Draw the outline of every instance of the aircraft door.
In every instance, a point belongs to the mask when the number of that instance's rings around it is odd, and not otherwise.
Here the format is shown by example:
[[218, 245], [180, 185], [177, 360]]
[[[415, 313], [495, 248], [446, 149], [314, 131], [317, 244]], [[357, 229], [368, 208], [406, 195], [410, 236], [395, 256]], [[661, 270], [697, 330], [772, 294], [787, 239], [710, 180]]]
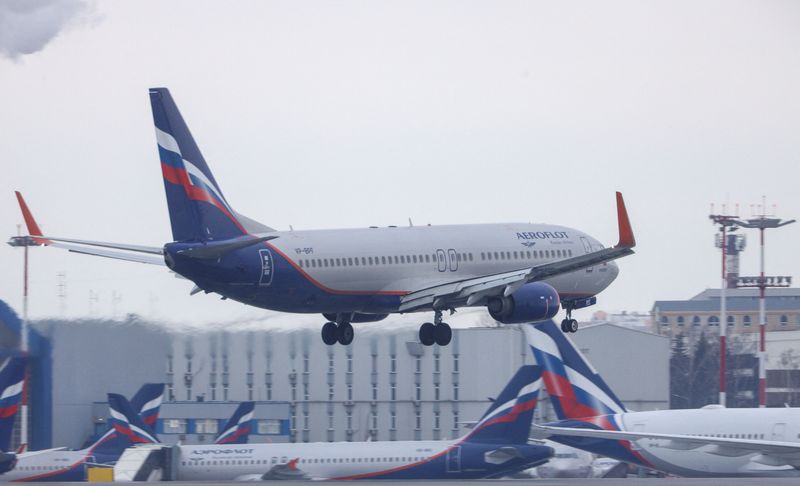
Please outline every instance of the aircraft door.
[[776, 441], [783, 441], [786, 427], [786, 423], [775, 423], [772, 429], [771, 440]]
[[[580, 239], [583, 245], [585, 253], [588, 254], [592, 252], [592, 248], [591, 244], [588, 240], [588, 239], [584, 237], [580, 237]], [[591, 266], [585, 269], [586, 274], [587, 273], [592, 273], [594, 268]]]
[[448, 249], [449, 266], [450, 272], [454, 272], [458, 270], [458, 257], [457, 253], [455, 249]]
[[449, 473], [456, 473], [461, 472], [461, 446], [455, 446], [447, 451], [446, 470]]
[[439, 248], [436, 252], [437, 256], [438, 270], [440, 272], [445, 272], [447, 269], [447, 259], [444, 250], [440, 249]]

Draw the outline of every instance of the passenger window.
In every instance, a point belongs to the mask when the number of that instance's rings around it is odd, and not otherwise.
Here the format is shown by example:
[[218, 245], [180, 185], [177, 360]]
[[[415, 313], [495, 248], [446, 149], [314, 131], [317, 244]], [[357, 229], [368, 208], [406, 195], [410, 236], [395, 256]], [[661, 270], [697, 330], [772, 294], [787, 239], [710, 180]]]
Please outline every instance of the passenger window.
[[430, 255], [426, 254], [425, 257], [425, 263], [429, 263], [430, 261]]
[[416, 265], [417, 261], [417, 256], [415, 255], [413, 255], [413, 263], [415, 263]]
[[508, 251], [506, 253], [506, 258], [510, 260], [511, 258], [511, 253], [512, 252]]
[[353, 259], [352, 257], [348, 257], [347, 261], [349, 266], [353, 266]]
[[329, 266], [329, 262], [328, 259], [324, 259], [323, 261], [324, 265], [324, 267], [328, 267]]
[[498, 252], [494, 252], [494, 258], [495, 260], [499, 260], [500, 259], [499, 256]]
[[373, 265], [373, 259], [372, 257], [368, 257], [368, 261], [369, 265]]
[[382, 264], [386, 264], [386, 257], [384, 256], [381, 257], [381, 262]]
[[513, 259], [518, 259], [518, 253], [519, 252], [515, 251], [513, 253]]
[[361, 261], [362, 265], [366, 265], [366, 257], [361, 257]]

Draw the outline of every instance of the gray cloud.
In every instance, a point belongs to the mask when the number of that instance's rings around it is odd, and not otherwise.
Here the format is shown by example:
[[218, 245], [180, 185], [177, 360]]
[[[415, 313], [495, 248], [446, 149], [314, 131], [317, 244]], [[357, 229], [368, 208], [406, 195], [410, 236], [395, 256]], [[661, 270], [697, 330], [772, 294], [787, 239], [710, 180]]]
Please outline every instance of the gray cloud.
[[62, 31], [73, 23], [89, 10], [88, 4], [83, 0], [5, 0], [0, 3], [0, 54], [12, 59], [17, 59], [22, 55], [31, 54], [41, 50]]

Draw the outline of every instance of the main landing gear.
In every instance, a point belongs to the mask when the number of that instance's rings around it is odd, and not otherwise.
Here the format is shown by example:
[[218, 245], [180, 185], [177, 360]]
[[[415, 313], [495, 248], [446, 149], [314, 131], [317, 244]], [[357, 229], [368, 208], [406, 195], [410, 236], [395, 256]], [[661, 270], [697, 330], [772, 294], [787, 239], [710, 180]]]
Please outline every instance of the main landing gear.
[[323, 342], [327, 345], [333, 345], [338, 342], [343, 345], [347, 345], [351, 344], [354, 338], [354, 330], [352, 326], [349, 322], [343, 320], [340, 322], [326, 322], [322, 328], [321, 334]]
[[452, 331], [450, 327], [447, 323], [442, 322], [442, 311], [435, 311], [434, 323], [427, 322], [421, 325], [419, 329], [419, 339], [421, 343], [426, 346], [437, 344], [441, 346], [445, 346], [449, 344], [452, 338]]
[[574, 333], [578, 331], [579, 325], [576, 319], [571, 318], [571, 314], [572, 310], [571, 308], [566, 308], [567, 314], [565, 319], [561, 323], [561, 330], [565, 333]]

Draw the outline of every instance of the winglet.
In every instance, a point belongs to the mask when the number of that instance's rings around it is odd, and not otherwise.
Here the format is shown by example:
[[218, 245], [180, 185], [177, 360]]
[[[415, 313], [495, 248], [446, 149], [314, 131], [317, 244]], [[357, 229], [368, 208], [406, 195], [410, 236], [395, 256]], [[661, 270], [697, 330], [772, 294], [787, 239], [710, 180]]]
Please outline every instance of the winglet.
[[619, 236], [619, 241], [616, 246], [622, 248], [633, 248], [636, 244], [632, 229], [623, 198], [621, 192], [616, 192], [616, 197], [618, 218]]
[[[28, 230], [29, 235], [34, 236], [43, 236], [39, 226], [34, 218], [25, 201], [22, 195], [19, 191], [15, 191], [16, 196]], [[50, 243], [47, 239], [35, 238], [33, 239], [38, 243], [46, 245]]]

